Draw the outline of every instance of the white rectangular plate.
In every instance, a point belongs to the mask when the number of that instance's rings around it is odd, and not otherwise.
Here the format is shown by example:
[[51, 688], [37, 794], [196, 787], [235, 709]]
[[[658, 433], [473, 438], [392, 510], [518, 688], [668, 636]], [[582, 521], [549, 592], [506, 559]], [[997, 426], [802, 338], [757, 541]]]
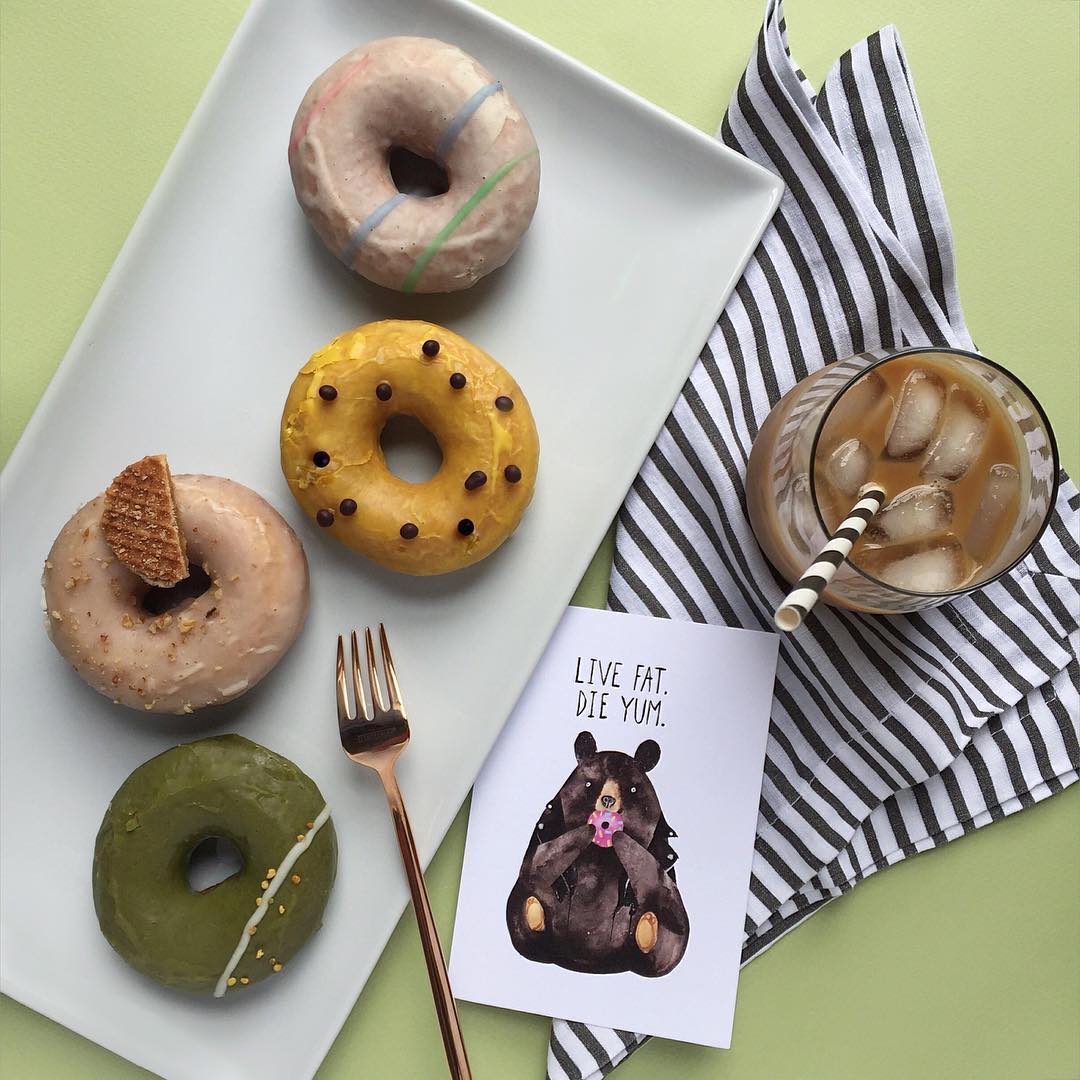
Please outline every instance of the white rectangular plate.
[[[458, 0], [261, 0], [249, 11], [2, 477], [2, 764], [1, 988], [36, 1009], [165, 1077], [298, 1078], [315, 1073], [407, 902], [396, 846], [377, 781], [348, 762], [337, 745], [330, 681], [335, 635], [368, 620], [388, 623], [413, 724], [413, 741], [399, 771], [425, 862], [441, 840], [695, 360], [696, 355], [779, 199], [779, 182], [729, 150], [503, 22]], [[223, 474], [261, 491], [285, 513], [305, 543], [312, 569], [312, 616], [296, 647], [260, 688], [212, 715], [167, 719], [129, 712], [90, 692], [60, 660], [40, 629], [39, 580], [44, 555], [65, 518], [132, 459], [163, 450], [176, 471]], [[528, 394], [541, 433], [542, 461], [535, 501], [512, 541], [476, 568], [439, 579], [412, 579], [380, 571], [320, 534], [294, 505], [278, 468], [278, 420], [289, 383], [310, 352], [350, 326], [389, 316], [425, 317], [459, 330], [507, 365]], [[408, 298], [376, 289], [351, 274], [321, 247], [295, 205], [284, 152], [295, 107], [311, 79], [346, 50], [369, 38], [405, 33], [440, 37], [463, 47], [504, 80], [530, 119], [542, 152], [540, 208], [521, 248], [508, 266], [464, 295]], [[288, 755], [316, 779], [333, 808], [341, 843], [339, 878], [324, 927], [280, 981], [220, 1002], [180, 996], [154, 986], [125, 967], [98, 933], [89, 890], [95, 832], [111, 794], [133, 767], [176, 742], [233, 729]]]

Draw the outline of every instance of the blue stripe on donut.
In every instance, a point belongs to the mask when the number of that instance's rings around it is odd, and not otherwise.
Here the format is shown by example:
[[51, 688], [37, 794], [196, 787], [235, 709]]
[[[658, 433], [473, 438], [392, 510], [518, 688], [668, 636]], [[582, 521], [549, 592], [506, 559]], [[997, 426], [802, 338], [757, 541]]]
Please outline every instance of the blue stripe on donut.
[[341, 255], [341, 259], [346, 265], [351, 267], [354, 260], [369, 235], [391, 212], [397, 205], [409, 197], [404, 193], [398, 192], [387, 200], [368, 215], [357, 227], [353, 232]]
[[503, 87], [500, 81], [495, 81], [483, 87], [474, 93], [465, 103], [453, 118], [440, 139], [436, 149], [435, 159], [440, 166], [444, 166], [447, 158], [457, 137], [473, 115], [484, 101]]

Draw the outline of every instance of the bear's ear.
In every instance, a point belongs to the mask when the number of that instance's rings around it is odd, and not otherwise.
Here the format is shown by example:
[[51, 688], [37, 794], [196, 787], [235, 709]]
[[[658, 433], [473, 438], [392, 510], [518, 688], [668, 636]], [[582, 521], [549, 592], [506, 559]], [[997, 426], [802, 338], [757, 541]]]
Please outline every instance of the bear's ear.
[[596, 743], [592, 734], [588, 731], [582, 731], [577, 736], [575, 740], [574, 747], [576, 758], [579, 763], [585, 758], [590, 756], [596, 753]]
[[658, 763], [661, 753], [660, 745], [653, 740], [645, 740], [640, 744], [635, 753], [635, 759], [647, 773]]

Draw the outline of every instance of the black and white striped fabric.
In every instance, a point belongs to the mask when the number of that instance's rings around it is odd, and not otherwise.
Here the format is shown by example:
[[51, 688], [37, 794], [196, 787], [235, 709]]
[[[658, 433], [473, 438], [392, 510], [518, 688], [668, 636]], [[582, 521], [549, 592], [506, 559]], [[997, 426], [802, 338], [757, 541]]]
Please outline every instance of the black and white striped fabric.
[[[609, 600], [612, 609], [766, 630], [787, 588], [760, 555], [747, 521], [743, 496], [744, 467], [758, 427], [783, 392], [826, 361], [874, 348], [939, 343], [972, 350], [956, 287], [950, 227], [911, 78], [894, 28], [882, 29], [843, 55], [816, 96], [790, 57], [781, 5], [770, 0], [756, 48], [720, 129], [722, 141], [781, 176], [787, 188], [779, 211], [747, 268], [630, 493], [620, 516]], [[782, 641], [745, 925], [745, 963], [825, 904], [876, 871], [1031, 805], [1077, 780], [1080, 619], [1080, 492], [1063, 475], [1055, 517], [1036, 550], [1006, 578], [949, 605], [906, 617], [874, 618], [818, 607], [801, 630]], [[547, 1064], [550, 1080], [600, 1076], [642, 1044], [644, 1036], [556, 1020]]]

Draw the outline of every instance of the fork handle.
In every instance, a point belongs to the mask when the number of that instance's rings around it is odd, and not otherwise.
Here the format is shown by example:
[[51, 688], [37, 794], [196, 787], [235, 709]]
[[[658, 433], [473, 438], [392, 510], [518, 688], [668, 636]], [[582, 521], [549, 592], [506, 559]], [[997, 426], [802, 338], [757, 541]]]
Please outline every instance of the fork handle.
[[391, 813], [414, 908], [435, 1006], [451, 1077], [455, 1080], [471, 1080], [471, 1072], [435, 921], [432, 913], [420, 862], [406, 809], [393, 767], [380, 773]]

